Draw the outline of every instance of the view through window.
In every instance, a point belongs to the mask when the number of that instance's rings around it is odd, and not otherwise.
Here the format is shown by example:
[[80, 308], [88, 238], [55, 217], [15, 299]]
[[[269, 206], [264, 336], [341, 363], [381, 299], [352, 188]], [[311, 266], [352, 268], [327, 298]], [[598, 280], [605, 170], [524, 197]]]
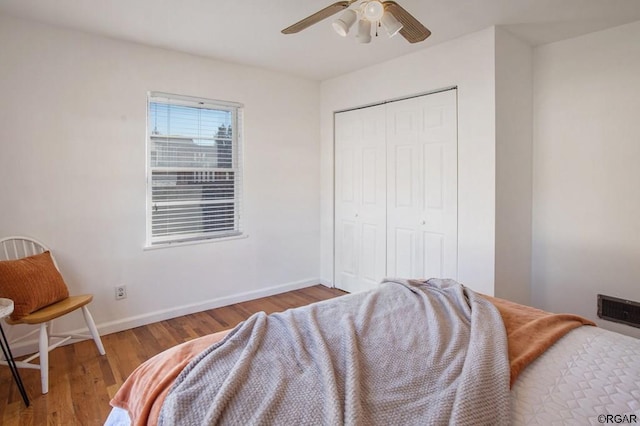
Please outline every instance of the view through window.
[[240, 104], [152, 92], [148, 96], [148, 136], [147, 233], [148, 245], [226, 237], [241, 234], [240, 217], [241, 185], [240, 130], [242, 106]]

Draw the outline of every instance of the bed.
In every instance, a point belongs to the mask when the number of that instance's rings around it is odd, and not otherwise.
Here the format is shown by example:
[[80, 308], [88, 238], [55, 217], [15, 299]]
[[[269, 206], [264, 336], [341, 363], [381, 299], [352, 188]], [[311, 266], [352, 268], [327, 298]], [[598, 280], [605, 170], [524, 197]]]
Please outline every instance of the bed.
[[256, 314], [232, 330], [201, 337], [156, 355], [135, 370], [111, 401], [113, 408], [105, 425], [152, 424], [416, 424], [573, 424], [632, 423], [640, 420], [640, 340], [598, 328], [591, 322], [575, 315], [552, 314], [529, 307], [478, 294], [451, 280], [385, 280], [376, 290], [341, 297], [271, 315]]

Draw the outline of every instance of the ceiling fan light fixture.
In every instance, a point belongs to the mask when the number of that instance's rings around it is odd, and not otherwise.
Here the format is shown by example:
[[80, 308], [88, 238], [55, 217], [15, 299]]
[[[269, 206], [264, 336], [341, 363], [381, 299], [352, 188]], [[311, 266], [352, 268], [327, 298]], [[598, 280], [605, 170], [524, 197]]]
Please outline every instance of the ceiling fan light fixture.
[[382, 25], [387, 32], [390, 38], [398, 33], [403, 27], [403, 26], [389, 11], [385, 11], [380, 21]]
[[398, 33], [411, 44], [421, 42], [431, 35], [431, 31], [394, 0], [333, 0], [335, 2], [280, 31], [284, 34], [295, 34], [331, 16], [341, 13], [340, 18], [334, 21], [332, 26], [339, 35], [346, 37], [354, 24], [358, 21], [358, 28], [356, 38], [360, 43], [371, 43], [371, 27], [375, 26], [375, 35], [378, 36], [378, 28], [383, 26], [390, 37]]
[[376, 22], [380, 21], [383, 16], [384, 12], [384, 5], [380, 1], [376, 0], [370, 0], [364, 4], [363, 14], [366, 19], [371, 22]]
[[332, 25], [335, 31], [342, 37], [346, 37], [350, 29], [353, 25], [357, 19], [357, 13], [351, 9], [347, 9], [341, 14], [339, 18], [334, 21]]
[[360, 19], [358, 22], [358, 32], [356, 36], [356, 40], [361, 43], [366, 44], [371, 42], [371, 22], [366, 19]]

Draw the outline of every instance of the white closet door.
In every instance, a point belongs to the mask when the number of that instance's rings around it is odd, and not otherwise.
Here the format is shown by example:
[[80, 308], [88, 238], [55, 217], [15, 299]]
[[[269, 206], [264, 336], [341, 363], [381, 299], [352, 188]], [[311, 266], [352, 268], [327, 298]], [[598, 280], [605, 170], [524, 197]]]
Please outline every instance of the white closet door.
[[442, 92], [387, 104], [387, 174], [388, 178], [387, 243], [387, 276], [413, 278], [425, 278], [438, 277], [457, 278], [457, 123], [456, 90]]
[[385, 106], [382, 105], [335, 114], [335, 286], [350, 292], [364, 291], [374, 287], [385, 277], [386, 261], [386, 181]]

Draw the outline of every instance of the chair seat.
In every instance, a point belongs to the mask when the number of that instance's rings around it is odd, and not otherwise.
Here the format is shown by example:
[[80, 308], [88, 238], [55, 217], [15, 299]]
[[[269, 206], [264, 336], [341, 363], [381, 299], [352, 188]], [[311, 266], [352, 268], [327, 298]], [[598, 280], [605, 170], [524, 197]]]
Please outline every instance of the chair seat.
[[9, 318], [6, 318], [6, 322], [11, 325], [20, 324], [38, 324], [50, 321], [86, 305], [92, 301], [94, 295], [88, 294], [80, 295], [72, 296], [38, 310], [18, 320], [13, 320]]

